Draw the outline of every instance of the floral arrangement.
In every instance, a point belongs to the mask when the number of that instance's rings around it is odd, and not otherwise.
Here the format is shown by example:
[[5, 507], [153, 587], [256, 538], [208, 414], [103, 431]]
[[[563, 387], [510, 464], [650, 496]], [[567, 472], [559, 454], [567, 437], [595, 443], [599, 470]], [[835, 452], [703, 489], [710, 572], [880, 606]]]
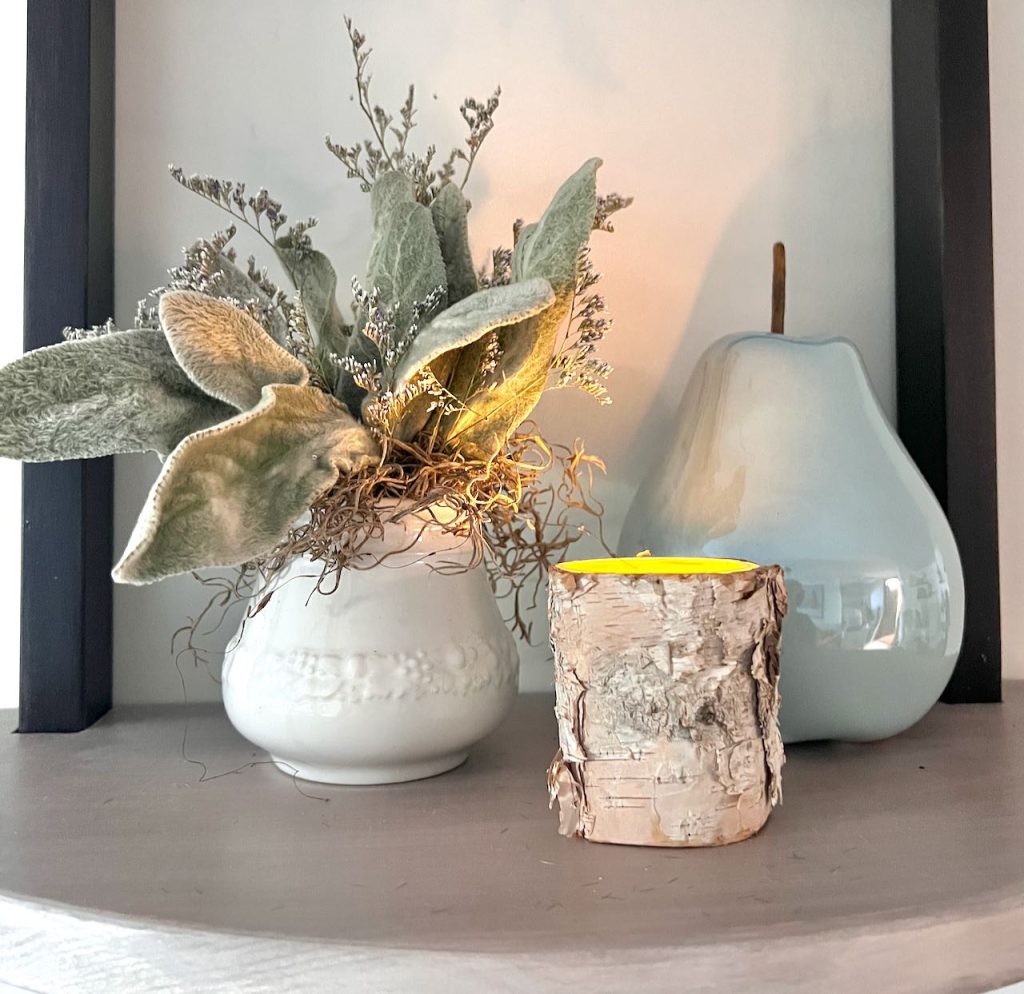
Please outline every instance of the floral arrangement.
[[[477, 271], [469, 248], [465, 187], [498, 108], [500, 91], [484, 102], [467, 99], [460, 109], [470, 131], [464, 145], [439, 162], [433, 145], [418, 154], [410, 146], [416, 115], [414, 87], [395, 116], [371, 101], [366, 38], [346, 19], [354, 59], [357, 97], [372, 136], [350, 147], [327, 140], [327, 146], [370, 199], [373, 235], [364, 285], [354, 280], [350, 319], [338, 303], [336, 270], [311, 241], [315, 218], [289, 223], [280, 203], [262, 189], [251, 195], [243, 184], [170, 170], [175, 181], [233, 217], [230, 227], [192, 245], [166, 284], [142, 300], [132, 328], [66, 329], [63, 343], [31, 352], [0, 371], [0, 455], [34, 462], [155, 450], [165, 460], [113, 578], [138, 585], [209, 567], [239, 567], [241, 575], [269, 580], [297, 555], [319, 563], [324, 580], [359, 562], [359, 548], [389, 520], [441, 506], [447, 509], [440, 527], [467, 535], [498, 584], [506, 580], [519, 595], [525, 576], [535, 576], [579, 534], [569, 510], [601, 511], [586, 495], [598, 460], [575, 447], [555, 447], [524, 425], [544, 390], [575, 385], [605, 403], [608, 368], [595, 351], [610, 326], [587, 249], [592, 230], [612, 230], [608, 218], [630, 200], [596, 194], [597, 159], [590, 159], [563, 183], [536, 224], [514, 223], [512, 249], [494, 249], [489, 265]], [[243, 269], [231, 244], [241, 226], [251, 230], [275, 255], [293, 288], [280, 289], [251, 256]], [[554, 484], [543, 480], [554, 462], [563, 470]]]

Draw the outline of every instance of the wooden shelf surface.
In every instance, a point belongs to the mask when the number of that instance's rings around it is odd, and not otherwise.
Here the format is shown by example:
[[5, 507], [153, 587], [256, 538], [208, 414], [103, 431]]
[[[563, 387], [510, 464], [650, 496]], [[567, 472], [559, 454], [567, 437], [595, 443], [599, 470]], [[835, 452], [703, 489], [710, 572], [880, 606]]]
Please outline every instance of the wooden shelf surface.
[[[512, 717], [458, 770], [430, 781], [376, 788], [320, 787], [283, 776], [233, 731], [219, 707], [120, 708], [78, 735], [0, 735], [0, 984], [46, 991], [368, 991], [462, 992], [628, 991], [981, 991], [1024, 978], [1024, 686], [1010, 684], [1004, 705], [937, 706], [919, 725], [895, 739], [869, 745], [815, 744], [791, 747], [783, 776], [785, 802], [755, 839], [714, 851], [603, 846], [559, 837], [546, 799], [545, 770], [556, 746], [551, 698], [522, 696]], [[0, 711], [0, 729], [13, 730], [16, 715]]]

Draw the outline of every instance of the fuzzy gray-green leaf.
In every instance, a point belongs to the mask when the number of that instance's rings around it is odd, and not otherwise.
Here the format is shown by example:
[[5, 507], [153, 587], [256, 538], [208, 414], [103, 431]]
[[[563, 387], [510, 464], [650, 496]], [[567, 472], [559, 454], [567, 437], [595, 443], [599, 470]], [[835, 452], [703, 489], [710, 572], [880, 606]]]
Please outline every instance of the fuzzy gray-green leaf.
[[338, 381], [330, 384], [347, 404], [358, 403], [359, 396], [349, 375], [336, 370], [332, 357], [347, 355], [353, 348], [354, 330], [344, 319], [337, 301], [337, 275], [332, 263], [324, 254], [306, 244], [294, 245], [289, 237], [281, 237], [274, 243], [277, 254], [301, 298], [308, 322], [314, 336], [321, 363], [321, 371], [327, 379]]
[[31, 352], [0, 370], [0, 456], [35, 462], [88, 458], [124, 453], [154, 451], [165, 456], [187, 435], [231, 418], [236, 411], [197, 388], [176, 362], [162, 330], [140, 329], [69, 341]]
[[405, 174], [397, 171], [389, 171], [380, 175], [374, 183], [371, 192], [371, 210], [375, 227], [380, 225], [398, 205], [416, 202], [415, 187], [411, 178]]
[[276, 241], [276, 251], [299, 293], [311, 327], [319, 343], [336, 354], [343, 355], [347, 349], [347, 341], [353, 330], [345, 322], [336, 300], [337, 280], [336, 271], [327, 256], [317, 250], [305, 246], [296, 248], [284, 237]]
[[226, 301], [192, 291], [170, 291], [162, 295], [159, 306], [160, 320], [172, 351], [180, 366], [203, 391], [241, 410], [247, 410], [260, 402], [263, 386], [281, 383], [304, 385], [308, 380], [308, 370], [299, 360], [276, 343], [249, 314]]
[[[216, 279], [211, 281], [208, 291], [212, 296], [227, 298], [243, 303], [253, 302], [262, 307], [266, 307], [269, 301], [267, 294], [244, 272], [229, 258], [222, 252], [216, 256], [215, 267]], [[276, 342], [282, 345], [287, 341], [288, 330], [286, 321], [277, 308], [271, 309], [269, 331]]]
[[563, 184], [537, 224], [522, 231], [513, 256], [513, 280], [540, 276], [548, 280], [560, 298], [570, 297], [574, 289], [579, 252], [589, 239], [596, 210], [596, 172], [602, 163], [599, 158], [589, 160]]
[[526, 250], [538, 227], [538, 223], [531, 223], [523, 226], [520, 230], [513, 249], [511, 275], [513, 280], [523, 279], [523, 261]]
[[444, 185], [430, 206], [431, 212], [446, 271], [449, 304], [453, 304], [473, 294], [477, 289], [478, 285], [469, 244], [467, 218], [469, 205], [458, 186], [450, 182]]
[[239, 565], [267, 552], [280, 542], [298, 517], [343, 473], [353, 473], [379, 462], [381, 451], [367, 429], [353, 420], [339, 402], [311, 386], [268, 385], [258, 406], [223, 424], [185, 439], [172, 453], [152, 489], [125, 552], [113, 573], [118, 582], [141, 584], [206, 567]]
[[[446, 285], [446, 272], [430, 210], [421, 204], [399, 197], [398, 192], [405, 186], [397, 183], [385, 183], [385, 192], [375, 197], [374, 235], [367, 270], [368, 288], [378, 288], [382, 303], [397, 305], [396, 326], [402, 331], [412, 322], [412, 303], [424, 300], [431, 291]], [[396, 174], [387, 173], [374, 185], [375, 194], [380, 185]]]
[[410, 382], [417, 372], [445, 353], [475, 342], [490, 331], [516, 323], [543, 311], [554, 303], [555, 296], [550, 284], [541, 277], [516, 283], [483, 289], [464, 298], [436, 316], [430, 323], [420, 329], [397, 369], [393, 388], [398, 389]]
[[539, 222], [522, 230], [513, 257], [513, 279], [545, 278], [553, 287], [556, 298], [554, 305], [498, 333], [502, 356], [498, 366], [471, 398], [446, 433], [455, 447], [474, 457], [486, 459], [496, 454], [512, 432], [532, 411], [545, 388], [559, 332], [569, 313], [575, 287], [579, 254], [589, 239], [596, 211], [596, 172], [602, 160], [590, 159], [561, 186]]

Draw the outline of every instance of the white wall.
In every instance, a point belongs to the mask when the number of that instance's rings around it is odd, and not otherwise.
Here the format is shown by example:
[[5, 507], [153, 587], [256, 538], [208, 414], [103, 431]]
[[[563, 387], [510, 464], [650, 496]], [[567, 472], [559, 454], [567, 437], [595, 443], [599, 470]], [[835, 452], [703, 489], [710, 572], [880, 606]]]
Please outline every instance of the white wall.
[[996, 353], [998, 484], [1002, 605], [1002, 638], [1004, 675], [1024, 679], [1024, 617], [1015, 596], [1019, 580], [1016, 566], [1024, 556], [1024, 516], [1019, 512], [1024, 504], [1024, 392], [1019, 388], [1024, 371], [1024, 4], [1017, 0], [989, 0], [991, 102]]
[[[717, 336], [768, 324], [771, 242], [783, 238], [789, 248], [789, 333], [849, 336], [859, 344], [884, 405], [891, 412], [894, 392], [889, 0], [660, 0], [624, 5], [618, 0], [560, 2], [306, 0], [302, 5], [276, 0], [132, 0], [117, 4], [117, 318], [128, 322], [137, 297], [159, 281], [181, 245], [222, 225], [218, 212], [177, 188], [166, 176], [166, 163], [268, 186], [293, 216], [319, 215], [318, 245], [332, 257], [343, 281], [363, 271], [368, 241], [368, 202], [321, 144], [324, 133], [349, 141], [364, 134], [350, 91], [350, 60], [340, 14], [350, 12], [375, 48], [377, 97], [397, 106], [410, 80], [421, 87], [421, 134], [445, 149], [463, 137], [457, 106], [466, 94], [485, 96], [500, 82], [503, 105], [471, 186], [473, 247], [478, 260], [495, 244], [509, 244], [512, 219], [536, 217], [559, 182], [589, 155], [605, 158], [599, 185], [637, 196], [614, 236], [595, 236], [595, 254], [617, 325], [605, 354], [615, 366], [613, 407], [599, 408], [581, 394], [552, 394], [539, 408], [539, 422], [552, 436], [570, 441], [579, 434], [608, 461], [609, 476], [600, 489], [613, 542], [638, 477], [672, 430], [677, 399], [697, 355]], [[117, 590], [115, 696], [120, 700], [181, 700], [181, 688], [168, 654], [170, 633], [201, 599], [191, 582], [169, 582], [155, 588]], [[119, 460], [117, 479], [118, 540], [123, 544], [157, 467], [154, 459]], [[524, 685], [537, 688], [549, 682], [546, 648], [524, 649]], [[216, 696], [217, 686], [205, 674], [189, 674], [189, 697]]]
[[[4, 30], [0, 37], [0, 83], [4, 96], [0, 104], [0, 133], [4, 134], [9, 153], [0, 163], [0, 179], [4, 192], [7, 233], [0, 245], [0, 268], [5, 280], [4, 311], [5, 330], [0, 335], [0, 365], [16, 358], [22, 352], [23, 286], [23, 249], [21, 236], [24, 208], [24, 171], [26, 32], [27, 0], [10, 0], [5, 9]], [[21, 492], [21, 464], [8, 460], [0, 460], [0, 545], [5, 559], [0, 574], [0, 708], [16, 707], [18, 700], [18, 676], [20, 632]]]

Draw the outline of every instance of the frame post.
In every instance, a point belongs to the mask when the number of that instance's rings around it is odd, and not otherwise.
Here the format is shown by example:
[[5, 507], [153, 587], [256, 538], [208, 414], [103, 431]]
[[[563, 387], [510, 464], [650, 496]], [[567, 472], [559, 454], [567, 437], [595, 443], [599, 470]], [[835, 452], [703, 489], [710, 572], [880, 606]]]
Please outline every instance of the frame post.
[[965, 632], [961, 654], [943, 699], [952, 703], [1001, 700], [1001, 664], [996, 473], [995, 378], [987, 0], [892, 0], [892, 26], [898, 428], [904, 442], [947, 513], [962, 558], [966, 590]]
[[[113, 0], [31, 0], [28, 7], [24, 343], [26, 350], [56, 343], [66, 325], [85, 327], [103, 322], [113, 311], [113, 121], [114, 21]], [[112, 542], [112, 459], [24, 466], [23, 504], [22, 636], [19, 732], [76, 731], [88, 726], [110, 708], [112, 665], [112, 592], [109, 574]]]

